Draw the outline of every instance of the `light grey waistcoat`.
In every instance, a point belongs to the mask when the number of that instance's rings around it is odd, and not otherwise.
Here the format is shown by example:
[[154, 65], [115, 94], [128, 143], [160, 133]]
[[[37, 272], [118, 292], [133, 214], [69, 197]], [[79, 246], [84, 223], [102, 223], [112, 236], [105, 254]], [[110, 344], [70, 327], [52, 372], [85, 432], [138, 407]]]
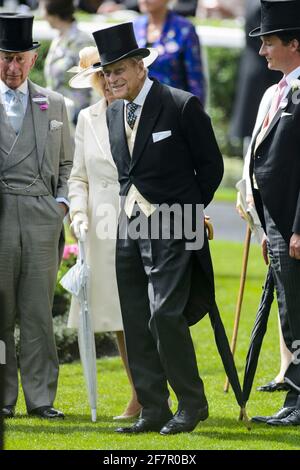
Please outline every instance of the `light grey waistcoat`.
[[35, 132], [33, 122], [31, 101], [29, 99], [22, 126], [19, 134], [17, 136], [11, 125], [7, 116], [4, 106], [0, 103], [0, 120], [1, 124], [0, 129], [0, 189], [1, 193], [17, 194], [22, 195], [40, 196], [50, 194], [39, 174]]

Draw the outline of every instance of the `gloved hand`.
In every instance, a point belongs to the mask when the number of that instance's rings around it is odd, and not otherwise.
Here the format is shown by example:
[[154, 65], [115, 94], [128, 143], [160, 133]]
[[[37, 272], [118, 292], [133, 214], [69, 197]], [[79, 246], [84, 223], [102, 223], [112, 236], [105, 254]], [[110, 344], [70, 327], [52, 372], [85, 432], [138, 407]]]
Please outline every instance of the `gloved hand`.
[[71, 230], [76, 238], [80, 241], [84, 241], [85, 236], [87, 231], [88, 231], [88, 218], [86, 214], [82, 213], [76, 213], [73, 218], [72, 222], [70, 226]]

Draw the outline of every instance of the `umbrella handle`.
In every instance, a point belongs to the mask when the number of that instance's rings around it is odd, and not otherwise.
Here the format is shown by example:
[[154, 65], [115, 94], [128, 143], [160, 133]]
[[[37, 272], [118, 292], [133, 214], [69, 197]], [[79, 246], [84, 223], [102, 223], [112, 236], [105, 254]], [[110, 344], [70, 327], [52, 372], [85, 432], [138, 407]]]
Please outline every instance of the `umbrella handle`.
[[85, 261], [85, 246], [84, 241], [80, 240], [78, 240], [79, 255], [79, 259], [81, 263], [84, 263]]
[[[250, 246], [251, 238], [251, 230], [249, 224], [247, 226], [245, 241], [244, 244], [244, 248], [242, 264], [242, 269], [240, 279], [240, 285], [236, 307], [235, 317], [231, 345], [231, 351], [234, 357], [235, 353], [237, 340], [241, 313], [245, 285], [246, 279], [248, 262]], [[226, 376], [224, 387], [224, 392], [227, 393], [229, 389], [229, 381]]]
[[79, 241], [81, 242], [85, 242], [86, 240], [86, 236], [87, 232], [83, 225], [86, 225], [81, 223], [79, 227], [80, 236]]
[[251, 429], [250, 420], [247, 414], [246, 407], [241, 407], [240, 411], [239, 420], [244, 422], [245, 425], [249, 432]]

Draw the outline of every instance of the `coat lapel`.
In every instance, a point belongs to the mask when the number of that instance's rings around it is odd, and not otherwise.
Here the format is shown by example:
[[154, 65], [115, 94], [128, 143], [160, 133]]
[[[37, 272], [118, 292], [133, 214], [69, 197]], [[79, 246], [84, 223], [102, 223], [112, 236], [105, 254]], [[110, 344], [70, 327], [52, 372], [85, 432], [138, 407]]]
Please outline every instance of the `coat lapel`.
[[145, 101], [139, 123], [137, 133], [133, 150], [132, 157], [131, 168], [134, 167], [141, 156], [145, 146], [151, 134], [160, 113], [162, 106], [160, 97], [162, 88], [158, 82], [154, 82]]
[[115, 154], [118, 159], [128, 163], [128, 168], [131, 159], [128, 147], [127, 141], [124, 124], [124, 104], [123, 100], [118, 100], [112, 104], [111, 109], [111, 114], [112, 122], [110, 122], [110, 130], [111, 148], [115, 147], [113, 148], [116, 150]]
[[33, 98], [38, 95], [49, 97], [45, 94], [45, 90], [40, 90], [40, 88], [31, 82], [29, 80], [29, 100], [28, 105], [32, 105], [32, 110], [34, 130], [35, 134], [39, 167], [41, 170], [45, 146], [47, 138], [49, 127], [49, 113], [48, 109], [41, 110], [38, 103], [33, 102]]
[[115, 165], [111, 153], [109, 142], [109, 138], [106, 120], [106, 112], [107, 106], [104, 98], [89, 108], [91, 128], [100, 151], [104, 158], [108, 160], [115, 168]]
[[[257, 135], [256, 136], [254, 142], [255, 143], [254, 148], [254, 152], [256, 152], [258, 148], [261, 144], [267, 137], [273, 129], [279, 120], [281, 116], [283, 109], [280, 105], [272, 120], [269, 124], [264, 133], [260, 137], [259, 135], [262, 129], [262, 125], [260, 128]], [[285, 99], [287, 103], [284, 107], [285, 108], [290, 102], [292, 98], [292, 94], [293, 92], [291, 88], [288, 94]], [[257, 136], [260, 140], [259, 143], [256, 142]], [[266, 114], [268, 113], [271, 105], [270, 101], [270, 105]]]
[[0, 101], [0, 120], [1, 124], [0, 131], [0, 149], [5, 153], [3, 154], [9, 155], [17, 139], [17, 137], [13, 129], [8, 120], [4, 107], [4, 106]]

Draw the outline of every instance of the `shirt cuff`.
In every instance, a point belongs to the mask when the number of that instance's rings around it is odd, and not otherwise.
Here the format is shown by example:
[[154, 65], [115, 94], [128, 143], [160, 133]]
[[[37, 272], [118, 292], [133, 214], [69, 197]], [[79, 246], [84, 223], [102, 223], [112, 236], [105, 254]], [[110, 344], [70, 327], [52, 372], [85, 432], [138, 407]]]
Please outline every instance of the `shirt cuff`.
[[65, 198], [62, 197], [58, 197], [57, 199], [56, 197], [56, 201], [59, 203], [63, 203], [67, 206], [68, 210], [70, 206], [69, 200], [68, 202]]

